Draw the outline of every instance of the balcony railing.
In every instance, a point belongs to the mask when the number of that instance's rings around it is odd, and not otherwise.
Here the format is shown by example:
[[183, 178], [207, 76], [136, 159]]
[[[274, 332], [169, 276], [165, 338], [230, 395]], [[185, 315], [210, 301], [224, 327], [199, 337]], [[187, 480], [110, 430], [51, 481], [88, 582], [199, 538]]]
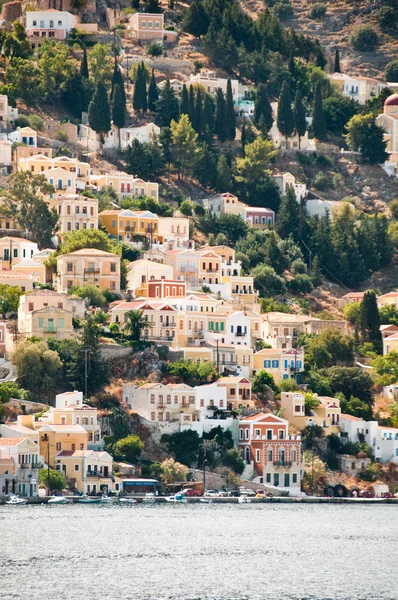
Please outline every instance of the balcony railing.
[[86, 477], [102, 477], [104, 476], [102, 472], [98, 471], [87, 471], [86, 475], [88, 476]]
[[246, 332], [242, 331], [237, 331], [235, 335], [239, 337], [245, 336], [246, 334]]
[[206, 269], [204, 272], [212, 274], [217, 274], [219, 273], [219, 269], [216, 270], [212, 269]]
[[44, 330], [47, 333], [57, 333], [57, 328], [53, 327], [45, 327]]
[[17, 466], [21, 469], [36, 469], [40, 468], [40, 464], [38, 463], [21, 463]]
[[84, 274], [87, 275], [96, 275], [100, 274], [100, 269], [84, 269]]
[[197, 272], [199, 271], [198, 267], [190, 266], [182, 266], [178, 269], [182, 272]]
[[292, 466], [292, 462], [288, 461], [274, 461], [273, 464], [274, 467], [288, 467], [288, 468]]

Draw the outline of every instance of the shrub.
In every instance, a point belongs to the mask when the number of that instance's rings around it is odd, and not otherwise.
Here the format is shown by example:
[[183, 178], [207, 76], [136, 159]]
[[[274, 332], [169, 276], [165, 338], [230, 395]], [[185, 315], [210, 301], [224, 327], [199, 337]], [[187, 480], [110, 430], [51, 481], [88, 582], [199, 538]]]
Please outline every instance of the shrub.
[[395, 59], [387, 64], [384, 73], [384, 77], [385, 81], [392, 82], [398, 82], [398, 59]]
[[66, 132], [66, 131], [61, 129], [56, 132], [55, 136], [58, 141], [67, 142], [68, 140], [68, 136]]
[[156, 42], [153, 42], [148, 46], [147, 51], [148, 54], [155, 57], [160, 56], [163, 54], [163, 49], [162, 45]]
[[34, 114], [29, 117], [29, 124], [31, 128], [37, 131], [41, 131], [42, 130], [44, 126], [44, 122], [42, 118], [38, 115]]
[[351, 37], [350, 41], [354, 49], [359, 51], [370, 52], [374, 51], [378, 45], [379, 41], [379, 37], [376, 31], [369, 25], [363, 25], [357, 28], [356, 28]]
[[309, 18], [314, 20], [317, 19], [321, 19], [325, 16], [327, 11], [327, 5], [321, 2], [318, 2], [313, 5], [309, 11], [308, 16]]
[[29, 118], [25, 115], [21, 115], [17, 117], [14, 122], [15, 127], [25, 127], [29, 126]]
[[273, 13], [281, 20], [291, 19], [293, 17], [294, 13], [293, 7], [290, 2], [285, 0], [286, 1], [280, 1], [275, 4], [272, 10]]
[[396, 29], [397, 25], [398, 11], [390, 6], [384, 6], [378, 10], [375, 14], [376, 19], [378, 23], [383, 30], [391, 30]]
[[310, 293], [313, 289], [313, 285], [309, 276], [305, 274], [297, 274], [294, 279], [289, 282], [288, 286], [290, 291], [297, 293]]
[[307, 269], [306, 265], [302, 259], [297, 259], [293, 261], [291, 265], [291, 269], [294, 274], [305, 274], [307, 270]]
[[334, 165], [334, 158], [323, 154], [321, 154], [317, 156], [316, 161], [317, 165], [322, 166], [330, 167]]
[[317, 190], [322, 191], [326, 190], [329, 186], [330, 184], [328, 176], [321, 172], [318, 172], [313, 181], [313, 185]]
[[194, 208], [195, 215], [199, 216], [203, 216], [205, 214], [205, 210], [203, 206], [198, 204], [196, 204]]

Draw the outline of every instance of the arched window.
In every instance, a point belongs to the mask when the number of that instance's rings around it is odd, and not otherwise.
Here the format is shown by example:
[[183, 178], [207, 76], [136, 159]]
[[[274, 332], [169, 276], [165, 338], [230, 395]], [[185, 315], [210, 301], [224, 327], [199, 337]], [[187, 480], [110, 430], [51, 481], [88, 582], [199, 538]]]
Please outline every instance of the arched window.
[[250, 448], [247, 446], [245, 449], [245, 460], [246, 464], [250, 464]]

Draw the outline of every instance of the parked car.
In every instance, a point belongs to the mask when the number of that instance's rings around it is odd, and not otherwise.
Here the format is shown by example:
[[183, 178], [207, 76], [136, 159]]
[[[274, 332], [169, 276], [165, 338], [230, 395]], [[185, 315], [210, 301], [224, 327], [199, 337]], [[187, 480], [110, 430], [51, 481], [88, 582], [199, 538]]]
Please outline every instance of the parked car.
[[244, 490], [240, 489], [241, 495], [245, 495], [254, 497], [256, 494], [253, 490], [246, 488]]
[[201, 496], [202, 494], [200, 489], [187, 488], [181, 491], [187, 497], [192, 497]]
[[238, 497], [242, 494], [241, 493], [239, 490], [235, 489], [228, 489], [227, 492], [228, 496], [231, 497]]
[[208, 490], [205, 492], [205, 496], [212, 497], [219, 497], [219, 493], [220, 494], [218, 490], [214, 490]]
[[219, 497], [228, 497], [228, 492], [225, 490], [220, 490], [219, 493]]

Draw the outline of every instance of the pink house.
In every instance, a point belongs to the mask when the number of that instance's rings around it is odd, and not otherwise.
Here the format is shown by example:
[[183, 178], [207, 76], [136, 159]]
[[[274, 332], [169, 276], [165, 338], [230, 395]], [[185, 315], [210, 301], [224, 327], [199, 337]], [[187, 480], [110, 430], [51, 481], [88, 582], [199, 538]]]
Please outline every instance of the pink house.
[[171, 42], [176, 42], [178, 35], [177, 31], [164, 30], [164, 14], [146, 13], [135, 13], [130, 18], [128, 29], [130, 37], [134, 39], [143, 41], [152, 40], [157, 40]]
[[258, 207], [245, 207], [245, 213], [244, 218], [248, 223], [251, 228], [260, 229], [266, 229], [274, 225], [275, 219], [275, 213], [271, 209]]

